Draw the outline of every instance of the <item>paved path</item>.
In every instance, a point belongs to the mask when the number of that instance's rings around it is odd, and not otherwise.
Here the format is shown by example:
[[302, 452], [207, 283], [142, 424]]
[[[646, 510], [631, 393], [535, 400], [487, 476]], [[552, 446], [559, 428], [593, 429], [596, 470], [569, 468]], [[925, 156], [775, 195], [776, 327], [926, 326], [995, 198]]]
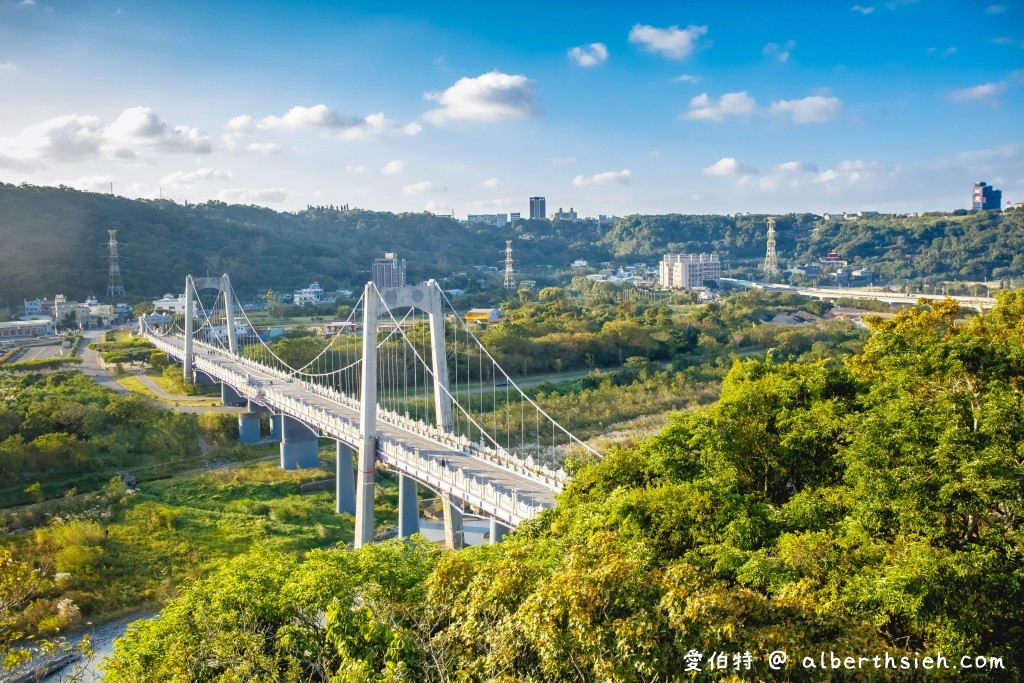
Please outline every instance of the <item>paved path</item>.
[[84, 359], [79, 368], [82, 373], [99, 384], [121, 395], [127, 395], [130, 391], [114, 379], [108, 371], [103, 367], [101, 358], [99, 353], [87, 347], [91, 342], [102, 341], [103, 331], [88, 331], [83, 334], [84, 338], [79, 349], [79, 353]]
[[[79, 355], [83, 357], [83, 362], [79, 365], [79, 369], [83, 374], [101, 385], [121, 395], [126, 395], [132, 392], [119, 383], [103, 366], [100, 354], [93, 350], [88, 348], [89, 343], [102, 340], [103, 331], [89, 331], [84, 334], [85, 338], [79, 350]], [[200, 414], [208, 412], [229, 413], [236, 413], [245, 412], [245, 407], [217, 406], [175, 406], [157, 402], [162, 408], [188, 414]], [[171, 396], [154, 384], [162, 395], [170, 400], [194, 401], [196, 397], [177, 397]], [[144, 378], [143, 382], [150, 386]]]
[[143, 372], [137, 372], [135, 376], [161, 399], [172, 401], [178, 401], [185, 402], [201, 400], [215, 400], [214, 397], [190, 396], [172, 395], [167, 392]]

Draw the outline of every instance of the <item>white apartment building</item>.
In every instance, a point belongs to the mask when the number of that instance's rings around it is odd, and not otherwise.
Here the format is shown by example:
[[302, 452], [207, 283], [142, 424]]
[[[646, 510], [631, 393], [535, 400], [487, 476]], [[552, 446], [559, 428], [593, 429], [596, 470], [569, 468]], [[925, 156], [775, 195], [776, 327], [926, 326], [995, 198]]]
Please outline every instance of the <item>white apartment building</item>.
[[666, 254], [659, 265], [659, 280], [662, 287], [673, 289], [681, 289], [689, 291], [693, 289], [702, 287], [705, 281], [719, 282], [721, 277], [721, 264], [717, 254]]
[[316, 304], [324, 302], [324, 290], [318, 282], [313, 282], [310, 286], [302, 289], [293, 290], [293, 304], [299, 306], [309, 303]]
[[505, 225], [509, 222], [508, 214], [469, 214], [466, 222], [473, 223], [481, 223], [489, 225], [493, 227], [501, 227]]

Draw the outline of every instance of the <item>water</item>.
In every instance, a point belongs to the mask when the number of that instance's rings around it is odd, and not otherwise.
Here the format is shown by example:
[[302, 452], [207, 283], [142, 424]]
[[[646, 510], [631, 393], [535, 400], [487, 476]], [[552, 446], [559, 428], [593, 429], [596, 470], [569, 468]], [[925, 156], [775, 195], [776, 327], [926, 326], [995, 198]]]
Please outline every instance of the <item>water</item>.
[[[464, 518], [464, 540], [467, 545], [483, 545], [487, 542], [482, 535], [489, 530], [489, 521], [475, 518]], [[420, 532], [424, 537], [431, 541], [444, 541], [443, 521], [430, 519], [421, 516], [419, 520]]]
[[[113, 652], [114, 640], [122, 635], [128, 627], [137, 620], [153, 618], [154, 614], [146, 613], [142, 615], [134, 615], [128, 618], [108, 623], [96, 628], [91, 637], [94, 655], [89, 661], [70, 665], [63, 670], [52, 674], [43, 679], [41, 683], [65, 683], [72, 680], [78, 683], [99, 683], [102, 679], [101, 663]], [[483, 519], [464, 518], [464, 540], [467, 545], [484, 545], [487, 541], [483, 536], [489, 529], [489, 522]], [[435, 542], [444, 540], [443, 521], [430, 519], [421, 516], [419, 520], [420, 532], [427, 539]]]
[[[114, 640], [122, 635], [131, 624], [137, 621], [154, 618], [155, 613], [151, 612], [139, 613], [98, 626], [90, 634], [91, 647], [94, 653], [89, 659], [69, 665], [62, 670], [53, 673], [43, 679], [41, 683], [64, 683], [71, 681], [78, 683], [97, 683], [102, 681], [103, 675], [101, 665], [107, 657], [113, 653]], [[73, 642], [79, 641], [81, 636], [69, 639]]]

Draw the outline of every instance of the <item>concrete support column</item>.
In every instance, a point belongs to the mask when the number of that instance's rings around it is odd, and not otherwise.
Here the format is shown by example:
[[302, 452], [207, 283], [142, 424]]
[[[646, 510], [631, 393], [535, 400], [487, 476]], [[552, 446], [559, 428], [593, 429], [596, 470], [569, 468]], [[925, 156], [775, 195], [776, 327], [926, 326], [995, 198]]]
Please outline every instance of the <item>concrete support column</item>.
[[193, 346], [195, 303], [195, 291], [191, 276], [186, 276], [185, 288], [184, 335], [183, 364], [183, 378], [185, 385], [194, 383], [193, 362]]
[[434, 280], [428, 282], [427, 303], [431, 344], [431, 352], [435, 406], [435, 423], [444, 433], [451, 433], [453, 425], [451, 401], [448, 393], [449, 385], [445, 338], [444, 318], [440, 287]]
[[280, 442], [282, 439], [282, 426], [283, 416], [279, 414], [272, 414], [270, 417], [270, 425], [271, 429], [269, 439], [272, 442]]
[[238, 414], [239, 430], [239, 440], [243, 443], [259, 443], [261, 435], [260, 432], [260, 417], [258, 413], [254, 412], [246, 412]]
[[419, 532], [419, 513], [417, 489], [417, 485], [415, 480], [404, 475], [399, 475], [399, 521], [398, 528], [400, 537], [408, 537]]
[[300, 421], [287, 416], [283, 416], [282, 427], [282, 440], [280, 446], [280, 458], [281, 468], [287, 470], [316, 467], [319, 463], [319, 452], [317, 434]]
[[442, 494], [442, 504], [444, 515], [444, 521], [445, 543], [446, 547], [453, 550], [463, 548], [465, 544], [464, 539], [463, 516], [460, 502], [448, 494]]
[[221, 383], [221, 401], [224, 406], [233, 406], [237, 407], [242, 406], [246, 406], [248, 403], [247, 399], [227, 383]]
[[360, 429], [362, 437], [358, 457], [356, 501], [356, 517], [354, 547], [359, 548], [374, 541], [374, 502], [376, 441], [377, 327], [380, 303], [375, 285], [371, 282], [365, 286], [363, 301], [363, 349], [361, 375], [362, 389], [360, 419]]
[[489, 521], [489, 541], [491, 545], [498, 543], [510, 531], [509, 527], [502, 524], [492, 517]]
[[356, 502], [353, 451], [346, 443], [338, 441], [336, 448], [336, 512], [356, 515]]
[[223, 274], [221, 280], [221, 290], [224, 296], [227, 331], [229, 350], [232, 355], [238, 355], [237, 333], [236, 332], [234, 316], [234, 300], [231, 292], [231, 288], [229, 278], [227, 274]]

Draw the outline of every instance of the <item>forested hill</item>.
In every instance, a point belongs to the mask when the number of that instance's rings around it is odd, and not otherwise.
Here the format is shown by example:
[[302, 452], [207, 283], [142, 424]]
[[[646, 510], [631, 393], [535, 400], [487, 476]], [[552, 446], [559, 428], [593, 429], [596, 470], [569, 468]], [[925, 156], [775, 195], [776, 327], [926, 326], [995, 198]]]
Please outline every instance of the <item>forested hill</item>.
[[[389, 249], [408, 260], [411, 280], [442, 276], [475, 265], [499, 266], [505, 239], [513, 239], [517, 269], [545, 265], [564, 267], [576, 259], [654, 262], [666, 251], [715, 251], [735, 266], [747, 259], [751, 266], [764, 255], [765, 215], [694, 215], [628, 216], [612, 221], [526, 221], [501, 228], [465, 224], [428, 213], [404, 214], [318, 207], [295, 213], [212, 201], [197, 205], [180, 205], [168, 200], [139, 200], [62, 188], [0, 184], [0, 308], [18, 306], [22, 299], [62, 293], [74, 298], [106, 292], [106, 230], [117, 228], [123, 278], [129, 301], [181, 290], [183, 274], [230, 273], [239, 291], [248, 294], [271, 288], [287, 290], [317, 280], [328, 289], [360, 285], [368, 279], [370, 262]], [[1024, 212], [985, 212], [825, 221], [811, 213], [778, 216], [778, 252], [787, 265], [814, 260], [833, 250], [857, 266], [869, 266], [882, 277], [976, 280], [1024, 277]]]

